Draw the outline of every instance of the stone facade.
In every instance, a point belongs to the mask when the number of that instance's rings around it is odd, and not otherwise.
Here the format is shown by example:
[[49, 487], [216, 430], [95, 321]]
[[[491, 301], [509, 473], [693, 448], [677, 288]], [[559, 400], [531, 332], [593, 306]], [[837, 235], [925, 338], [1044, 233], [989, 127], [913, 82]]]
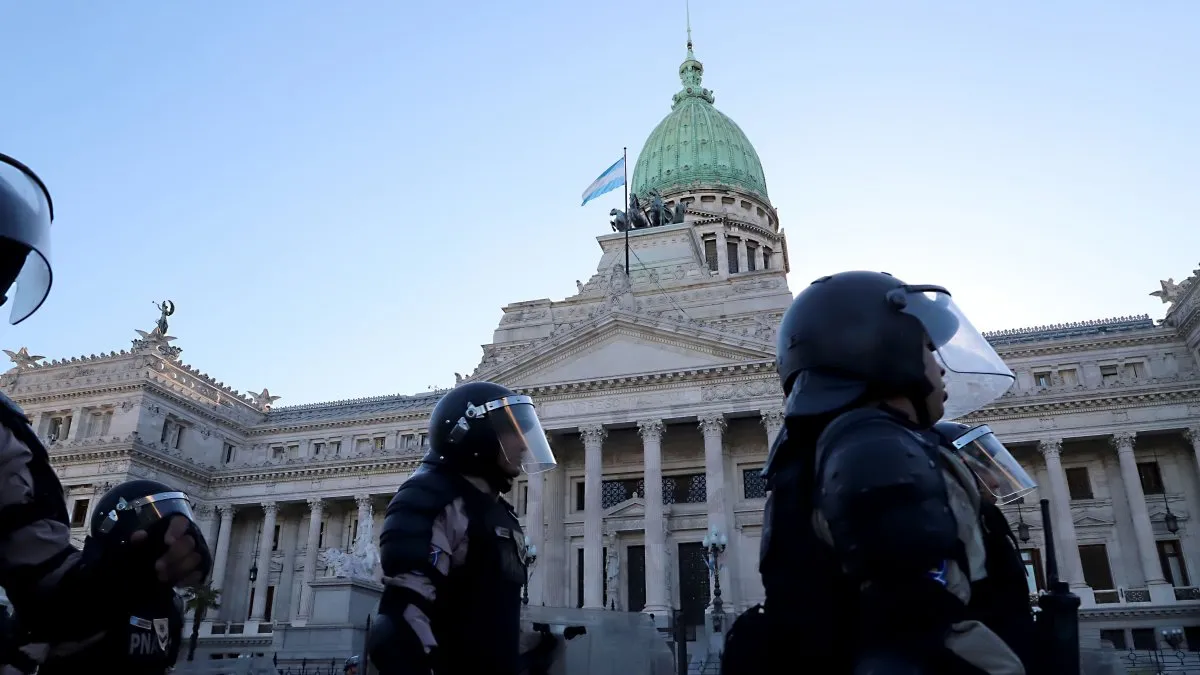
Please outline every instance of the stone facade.
[[[787, 241], [774, 208], [761, 197], [716, 184], [663, 189], [666, 208], [683, 207], [684, 222], [630, 231], [627, 272], [624, 233], [596, 237], [602, 253], [595, 274], [564, 300], [539, 299], [508, 305], [476, 371], [457, 380], [489, 379], [533, 396], [560, 464], [556, 470], [519, 482], [511, 496], [539, 553], [528, 591], [533, 605], [645, 611], [662, 620], [674, 609], [688, 626], [703, 626], [713, 587], [701, 542], [714, 529], [729, 538], [719, 577], [724, 606], [738, 612], [763, 598], [756, 568], [765, 496], [759, 472], [782, 422], [782, 399], [774, 368], [775, 329], [789, 304]], [[215, 656], [286, 650], [291, 658], [323, 658], [352, 651], [352, 644], [305, 644], [280, 637], [314, 619], [314, 592], [334, 583], [321, 550], [351, 548], [358, 532], [379, 532], [385, 504], [425, 452], [427, 417], [441, 392], [278, 407], [269, 391], [243, 395], [181, 361], [164, 315], [152, 331], [140, 331], [130, 350], [47, 362], [23, 349], [8, 353], [16, 366], [0, 377], [0, 388], [27, 410], [66, 487], [69, 510], [80, 540], [96, 496], [113, 484], [132, 478], [155, 478], [189, 492], [216, 557], [212, 583], [222, 591], [222, 606], [202, 625], [203, 652]], [[1083, 600], [1084, 638], [1142, 647], [1158, 628], [1185, 627], [1188, 644], [1200, 649], [1200, 529], [1189, 516], [1200, 511], [1200, 287], [1198, 272], [1180, 285], [1168, 280], [1156, 294], [1171, 305], [1163, 323], [1144, 316], [1000, 332], [987, 336], [1019, 377], [1011, 391], [971, 419], [990, 424], [1043, 486], [1039, 495], [1007, 510], [1030, 562], [1030, 592], [1042, 587], [1043, 538], [1036, 497], [1050, 498], [1062, 574]], [[349, 636], [367, 617], [349, 615], [340, 629]]]
[[[598, 237], [603, 253], [596, 273], [573, 298], [510, 304], [477, 371], [464, 378], [497, 380], [534, 396], [561, 466], [518, 485], [511, 495], [540, 554], [528, 589], [533, 604], [641, 610], [661, 616], [682, 608], [686, 622], [701, 626], [710, 591], [699, 542], [714, 527], [730, 539], [720, 579], [725, 606], [738, 611], [762, 599], [756, 569], [764, 494], [757, 473], [782, 422], [780, 394], [773, 370], [774, 327], [791, 298], [782, 267], [730, 273], [726, 256], [711, 272], [698, 245], [708, 228], [729, 218], [690, 206], [686, 223], [638, 231], [630, 239], [638, 271], [624, 276], [622, 234]], [[204, 625], [205, 651], [229, 654], [272, 650], [275, 627], [304, 625], [312, 614], [311, 583], [328, 575], [320, 549], [350, 547], [367, 520], [377, 534], [386, 502], [425, 451], [425, 424], [439, 392], [275, 408], [269, 392], [246, 397], [183, 363], [165, 338], [136, 340], [132, 350], [60, 361], [32, 362], [11, 351], [16, 366], [0, 378], [2, 389], [27, 410], [62, 476], [79, 540], [96, 495], [118, 481], [140, 477], [159, 479], [189, 492], [217, 558], [212, 583], [223, 590], [222, 608]], [[1052, 504], [1062, 574], [1084, 601], [1085, 635], [1133, 644], [1136, 628], [1200, 627], [1200, 593], [1192, 583], [1200, 568], [1200, 532], [1189, 517], [1200, 508], [1200, 294], [1194, 287], [1174, 297], [1165, 322], [1138, 317], [996, 333], [988, 336], [1019, 377], [1010, 393], [972, 418], [990, 424], [1039, 481]], [[1040, 564], [1043, 548], [1040, 516], [1032, 500], [1009, 510], [1011, 521], [1028, 525], [1027, 556]], [[1031, 591], [1044, 582], [1040, 569], [1031, 578]]]

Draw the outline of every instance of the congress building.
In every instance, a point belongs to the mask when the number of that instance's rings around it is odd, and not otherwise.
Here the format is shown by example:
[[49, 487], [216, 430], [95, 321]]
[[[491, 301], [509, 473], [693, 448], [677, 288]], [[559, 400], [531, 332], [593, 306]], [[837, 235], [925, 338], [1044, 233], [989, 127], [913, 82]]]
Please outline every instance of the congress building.
[[[774, 369], [776, 327], [791, 298], [787, 241], [755, 149], [736, 123], [719, 111], [690, 47], [668, 115], [650, 132], [630, 181], [645, 213], [618, 215], [611, 231], [600, 235], [596, 271], [569, 298], [528, 300], [507, 305], [475, 371], [457, 379], [496, 381], [533, 396], [561, 466], [517, 485], [511, 496], [538, 554], [528, 589], [531, 604], [645, 612], [701, 632], [716, 581], [726, 610], [739, 611], [763, 599], [756, 570], [765, 494], [759, 472], [782, 421], [782, 400]], [[427, 449], [426, 423], [439, 391], [280, 407], [270, 392], [242, 394], [182, 360], [164, 317], [122, 351], [48, 360], [21, 346], [0, 385], [27, 413], [49, 450], [66, 490], [70, 517], [80, 540], [97, 495], [121, 480], [153, 477], [189, 492], [217, 560], [212, 580], [223, 601], [200, 625], [203, 658], [284, 652], [314, 658], [349, 654], [353, 647], [291, 643], [283, 636], [314, 621], [317, 591], [338, 574], [328, 551], [353, 549], [360, 534], [377, 537], [385, 505]], [[1040, 483], [1040, 497], [1050, 498], [1060, 573], [1082, 601], [1083, 637], [1097, 647], [1152, 649], [1164, 629], [1179, 629], [1185, 649], [1200, 650], [1200, 525], [1191, 520], [1200, 502], [1200, 269], [1180, 283], [1162, 282], [1165, 319], [1133, 316], [996, 332], [987, 336], [1018, 377], [1011, 391], [970, 420], [989, 423]], [[1030, 594], [1044, 588], [1044, 537], [1036, 498], [1007, 510], [1028, 562]], [[704, 537], [715, 530], [727, 543], [716, 580], [705, 562]], [[343, 619], [347, 627], [364, 623], [366, 610]], [[630, 264], [626, 271], [623, 227], [629, 226]]]

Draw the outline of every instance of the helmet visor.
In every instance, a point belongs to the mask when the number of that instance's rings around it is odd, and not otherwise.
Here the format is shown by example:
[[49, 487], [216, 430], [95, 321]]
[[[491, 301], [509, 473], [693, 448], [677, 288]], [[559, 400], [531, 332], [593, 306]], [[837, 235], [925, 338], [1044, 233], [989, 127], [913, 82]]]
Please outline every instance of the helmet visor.
[[1013, 384], [1015, 376], [984, 337], [977, 331], [944, 289], [930, 286], [909, 286], [902, 290], [905, 294], [901, 311], [919, 320], [936, 348], [936, 358], [946, 371], [944, 379], [947, 396], [944, 419], [954, 419], [980, 409], [1001, 397]]
[[128, 501], [122, 498], [99, 524], [97, 535], [109, 534], [121, 521], [130, 521], [133, 531], [146, 529], [164, 519], [180, 514], [195, 523], [195, 518], [186, 494], [179, 492], [163, 492]]
[[957, 438], [952, 443], [965, 463], [975, 475], [980, 482], [995, 498], [998, 504], [1003, 505], [1012, 503], [1038, 488], [1036, 483], [1020, 465], [987, 425], [982, 425], [973, 428]]
[[531, 400], [528, 396], [510, 396], [487, 404], [489, 421], [492, 429], [496, 435], [506, 459], [512, 464], [518, 466], [527, 474], [534, 474], [553, 469], [557, 463]]
[[21, 265], [19, 273], [9, 276], [0, 271], [5, 280], [16, 277], [10, 288], [0, 288], [10, 306], [10, 323], [15, 325], [32, 315], [42, 305], [49, 293], [52, 282], [49, 235], [53, 212], [48, 191], [32, 171], [12, 158], [0, 154], [0, 236], [8, 246], [15, 244], [27, 250], [20, 261], [4, 259], [4, 265]]

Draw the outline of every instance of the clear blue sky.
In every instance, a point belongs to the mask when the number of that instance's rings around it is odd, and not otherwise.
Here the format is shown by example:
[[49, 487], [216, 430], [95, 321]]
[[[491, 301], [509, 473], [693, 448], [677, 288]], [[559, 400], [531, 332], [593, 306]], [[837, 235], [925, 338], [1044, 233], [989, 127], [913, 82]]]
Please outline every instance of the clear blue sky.
[[[676, 1], [411, 3], [390, 1], [118, 2], [0, 1], [0, 148], [33, 166], [51, 187], [56, 203], [54, 291], [45, 307], [24, 325], [3, 328], [0, 343], [56, 358], [124, 348], [157, 317], [151, 302], [169, 297], [179, 306], [170, 326], [186, 361], [241, 390], [270, 388], [285, 404], [423, 390], [474, 368], [506, 302], [564, 297], [593, 272], [616, 192], [580, 209], [579, 193], [629, 145], [631, 163], [649, 131], [668, 111], [684, 49], [684, 2]], [[1006, 2], [693, 0], [691, 9], [696, 49], [719, 107], [736, 120], [756, 145], [789, 240], [793, 291], [824, 273], [863, 267], [949, 287], [983, 330], [1147, 313], [1161, 319], [1163, 306], [1148, 296], [1162, 277], [1184, 278], [1200, 265], [1200, 39], [1200, 4], [1192, 1], [1063, 0]]]

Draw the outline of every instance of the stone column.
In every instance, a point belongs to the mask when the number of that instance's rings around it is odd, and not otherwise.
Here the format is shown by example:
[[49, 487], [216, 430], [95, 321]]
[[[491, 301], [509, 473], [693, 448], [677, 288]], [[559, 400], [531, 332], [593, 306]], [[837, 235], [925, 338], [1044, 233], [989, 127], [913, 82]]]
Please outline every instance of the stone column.
[[537, 566], [542, 588], [541, 600], [545, 605], [555, 607], [566, 607], [568, 603], [567, 539], [565, 525], [567, 496], [566, 491], [567, 482], [565, 469], [557, 468], [545, 474], [543, 500], [546, 523], [544, 548], [540, 551]]
[[767, 446], [769, 451], [773, 445], [784, 424], [784, 411], [780, 409], [760, 411], [761, 421], [767, 433]]
[[1196, 425], [1185, 430], [1184, 437], [1192, 444], [1198, 471], [1200, 471], [1200, 425]]
[[719, 231], [716, 235], [717, 256], [718, 264], [718, 272], [721, 277], [726, 277], [730, 274], [729, 269], [727, 238], [724, 231]]
[[[545, 551], [544, 535], [544, 521], [543, 498], [546, 473], [528, 475], [526, 522], [525, 530], [531, 546], [536, 547], [536, 554], [540, 557]], [[541, 605], [544, 601], [542, 593], [544, 588], [543, 581], [544, 575], [539, 573], [537, 561], [530, 571], [528, 585], [528, 592], [531, 605]]]
[[643, 441], [644, 459], [644, 496], [645, 578], [646, 603], [643, 612], [655, 615], [656, 624], [664, 625], [669, 615], [669, 600], [667, 595], [666, 536], [664, 515], [661, 440], [666, 427], [660, 419], [638, 421], [638, 429]]
[[353, 548], [358, 545], [359, 538], [369, 529], [373, 530], [372, 524], [373, 516], [373, 506], [371, 494], [363, 494], [356, 495], [357, 515], [358, 524], [355, 539], [351, 547]]
[[222, 504], [217, 506], [220, 515], [212, 576], [212, 588], [223, 589], [223, 583], [227, 569], [233, 518], [235, 511], [235, 506], [228, 504]]
[[80, 407], [72, 409], [71, 416], [70, 428], [68, 429], [67, 438], [59, 440], [61, 442], [72, 442], [76, 440], [80, 437], [81, 431], [84, 425], [84, 409]]
[[270, 573], [270, 565], [272, 554], [273, 533], [276, 522], [278, 506], [276, 502], [262, 502], [262, 506], [264, 513], [259, 545], [258, 558], [256, 562], [258, 572], [254, 587], [254, 596], [251, 611], [250, 621], [263, 621], [266, 608], [266, 597]]
[[[716, 530], [723, 534], [732, 542], [735, 538], [727, 518], [726, 479], [723, 446], [723, 433], [727, 426], [723, 414], [714, 414], [701, 417], [699, 425], [703, 437], [705, 461], [708, 531]], [[724, 574], [722, 578], [722, 598], [724, 607], [731, 609], [736, 606], [733, 597], [733, 584], [729, 574]], [[726, 565], [730, 552], [728, 551], [721, 564]], [[715, 584], [710, 584], [710, 594], [715, 588]]]
[[218, 524], [216, 510], [212, 505], [206, 504], [197, 504], [194, 510], [197, 524], [203, 537], [211, 550], [217, 538], [217, 528]]
[[602, 476], [602, 444], [608, 433], [602, 425], [582, 427], [580, 431], [585, 449], [585, 503], [584, 526], [584, 609], [603, 609], [603, 583], [604, 572], [603, 549]]
[[307, 536], [307, 546], [305, 554], [300, 604], [296, 613], [299, 618], [306, 619], [311, 616], [312, 606], [312, 592], [311, 583], [316, 579], [316, 568], [319, 551], [320, 535], [320, 528], [324, 513], [324, 504], [322, 498], [309, 498], [310, 518]]
[[1045, 460], [1049, 477], [1049, 498], [1051, 502], [1051, 510], [1060, 578], [1068, 582], [1072, 589], [1086, 606], [1094, 606], [1094, 596], [1084, 580], [1077, 539], [1070, 507], [1070, 494], [1061, 460], [1062, 439], [1047, 439], [1039, 442], [1039, 449]]
[[1175, 602], [1174, 592], [1164, 578], [1159, 558], [1153, 530], [1134, 452], [1136, 433], [1122, 432], [1113, 435], [1109, 440], [1117, 452], [1122, 480], [1129, 505], [1138, 554], [1146, 584], [1150, 591], [1152, 602]]

